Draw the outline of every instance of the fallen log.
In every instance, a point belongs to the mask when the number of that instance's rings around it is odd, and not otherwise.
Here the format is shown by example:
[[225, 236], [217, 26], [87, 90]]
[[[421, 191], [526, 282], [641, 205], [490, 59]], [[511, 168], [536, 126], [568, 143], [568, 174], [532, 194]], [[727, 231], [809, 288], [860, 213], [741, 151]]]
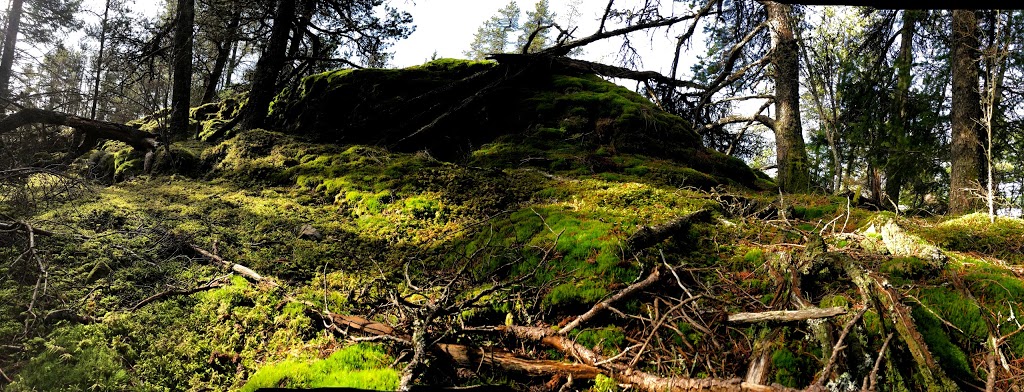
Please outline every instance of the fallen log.
[[737, 324], [763, 322], [783, 322], [802, 321], [812, 319], [828, 318], [848, 313], [846, 309], [842, 307], [832, 307], [830, 308], [809, 308], [791, 311], [773, 311], [746, 313], [736, 313], [728, 316], [728, 322]]
[[6, 133], [23, 126], [31, 124], [42, 124], [66, 126], [82, 132], [88, 137], [94, 139], [104, 139], [121, 141], [140, 151], [147, 152], [152, 152], [159, 146], [158, 135], [118, 123], [90, 119], [50, 110], [31, 108], [23, 108], [17, 112], [0, 120], [0, 134]]
[[711, 219], [711, 211], [707, 210], [701, 210], [685, 215], [663, 224], [655, 226], [644, 226], [627, 239], [626, 244], [627, 248], [636, 251], [644, 249], [654, 245], [668, 238], [686, 232], [694, 223], [709, 222]]

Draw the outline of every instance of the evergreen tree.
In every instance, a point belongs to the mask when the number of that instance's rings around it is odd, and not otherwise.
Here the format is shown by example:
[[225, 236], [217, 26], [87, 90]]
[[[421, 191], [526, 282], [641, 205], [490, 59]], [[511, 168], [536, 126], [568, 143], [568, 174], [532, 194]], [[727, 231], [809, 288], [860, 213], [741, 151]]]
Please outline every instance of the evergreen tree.
[[519, 19], [520, 17], [520, 9], [515, 1], [510, 1], [506, 6], [499, 10], [497, 14], [493, 16], [482, 24], [474, 35], [474, 39], [469, 48], [464, 54], [468, 58], [476, 60], [481, 60], [489, 54], [496, 53], [506, 53], [510, 44], [510, 34], [520, 29]]
[[551, 45], [550, 31], [554, 21], [555, 15], [550, 12], [548, 0], [540, 0], [535, 5], [533, 11], [527, 11], [527, 16], [526, 20], [522, 25], [516, 49], [525, 53], [534, 53]]

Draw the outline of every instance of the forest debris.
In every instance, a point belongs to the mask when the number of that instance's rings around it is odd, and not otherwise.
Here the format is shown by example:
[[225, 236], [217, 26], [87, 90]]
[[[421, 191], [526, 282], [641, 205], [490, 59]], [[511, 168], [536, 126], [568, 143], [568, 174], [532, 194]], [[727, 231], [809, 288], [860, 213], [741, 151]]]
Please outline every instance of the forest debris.
[[627, 239], [626, 243], [626, 247], [634, 251], [638, 251], [654, 245], [664, 240], [687, 231], [693, 223], [711, 222], [711, 210], [702, 209], [657, 226], [644, 226]]
[[882, 216], [876, 218], [864, 231], [865, 235], [874, 233], [880, 235], [885, 247], [891, 255], [899, 257], [917, 257], [928, 262], [934, 269], [941, 269], [949, 258], [937, 247], [930, 244], [916, 235], [910, 234], [903, 230], [894, 219]]
[[122, 124], [85, 118], [55, 111], [33, 108], [24, 108], [15, 113], [0, 120], [0, 135], [29, 124], [44, 124], [65, 126], [73, 128], [84, 133], [94, 141], [98, 139], [107, 139], [121, 141], [140, 151], [147, 152], [153, 151], [159, 146], [158, 135], [144, 131]]
[[567, 324], [558, 330], [558, 334], [563, 335], [571, 331], [583, 323], [588, 321], [601, 312], [607, 309], [614, 303], [650, 286], [661, 278], [660, 269], [656, 266], [649, 276], [643, 280], [633, 284], [620, 291], [607, 299], [598, 303], [585, 313]]
[[185, 296], [220, 287], [224, 285], [223, 279], [216, 279], [210, 283], [186, 290], [180, 290], [174, 289], [161, 292], [144, 299], [129, 309], [129, 312], [133, 312], [145, 305], [168, 297], [177, 296], [181, 295]]
[[846, 309], [842, 307], [820, 308], [811, 307], [805, 309], [790, 311], [774, 311], [743, 313], [736, 313], [728, 316], [728, 322], [737, 324], [744, 323], [751, 323], [769, 321], [781, 322], [802, 321], [812, 319], [827, 318], [848, 313]]
[[187, 245], [195, 251], [205, 257], [217, 263], [222, 265], [235, 272], [245, 277], [258, 283], [266, 283], [272, 286], [277, 286], [277, 283], [262, 276], [246, 266], [228, 261], [201, 248], [192, 244]]
[[843, 343], [854, 325], [859, 321], [868, 309], [866, 307], [861, 310], [851, 319], [846, 323], [839, 338], [837, 340], [827, 363], [821, 372], [817, 380], [814, 384], [819, 387], [823, 387], [831, 372], [839, 355], [847, 346]]
[[437, 344], [436, 350], [447, 355], [457, 364], [470, 368], [477, 368], [483, 365], [515, 371], [537, 376], [566, 374], [575, 379], [592, 379], [602, 372], [596, 367], [583, 364], [576, 364], [550, 360], [535, 360], [521, 358], [507, 351], [501, 350], [478, 348], [463, 345], [449, 344]]
[[315, 228], [309, 224], [303, 224], [298, 231], [297, 238], [302, 239], [315, 240], [319, 240], [323, 237], [321, 233]]
[[580, 344], [549, 329], [537, 327], [511, 326], [499, 326], [494, 329], [519, 339], [539, 343], [555, 349], [579, 360], [585, 364], [599, 367], [611, 377], [622, 383], [629, 383], [644, 391], [654, 392], [671, 391], [755, 391], [759, 392], [780, 391], [796, 391], [795, 389], [774, 385], [770, 386], [748, 383], [738, 379], [715, 379], [711, 378], [699, 379], [680, 377], [662, 377], [635, 369], [627, 365], [609, 361], [605, 358]]

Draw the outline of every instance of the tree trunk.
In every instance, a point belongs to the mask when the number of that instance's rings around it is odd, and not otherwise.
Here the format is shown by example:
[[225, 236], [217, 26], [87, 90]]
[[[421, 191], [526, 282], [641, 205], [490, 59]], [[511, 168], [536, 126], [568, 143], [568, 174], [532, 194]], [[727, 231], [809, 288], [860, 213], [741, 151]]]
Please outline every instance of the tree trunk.
[[981, 169], [979, 127], [981, 118], [980, 95], [978, 89], [979, 74], [978, 67], [979, 55], [978, 24], [975, 12], [971, 10], [954, 10], [952, 14], [953, 24], [951, 64], [952, 72], [952, 98], [951, 117], [952, 133], [949, 211], [953, 214], [962, 214], [981, 209], [980, 189], [978, 189]]
[[771, 1], [762, 2], [766, 10], [771, 29], [771, 39], [774, 50], [771, 61], [774, 68], [775, 90], [776, 125], [775, 132], [778, 170], [777, 181], [784, 192], [806, 192], [810, 190], [810, 175], [808, 158], [803, 138], [799, 107], [799, 73], [798, 44], [795, 38], [791, 22], [792, 6]]
[[885, 195], [890, 202], [881, 201], [887, 209], [890, 205], [898, 208], [902, 188], [906, 177], [905, 172], [911, 164], [904, 149], [909, 146], [908, 138], [909, 134], [908, 129], [909, 120], [907, 111], [910, 87], [912, 80], [911, 70], [913, 61], [913, 40], [916, 24], [916, 11], [904, 10], [902, 15], [903, 23], [900, 48], [896, 62], [897, 76], [897, 85], [895, 93], [892, 133], [889, 137], [896, 150], [890, 152], [886, 166], [886, 174]]
[[232, 17], [226, 29], [226, 34], [219, 42], [215, 42], [217, 49], [217, 56], [210, 74], [201, 100], [201, 104], [209, 103], [213, 101], [217, 92], [217, 88], [228, 62], [231, 50], [235, 42], [237, 29], [240, 23], [241, 16], [241, 12], [240, 8], [236, 7], [232, 11]]
[[90, 119], [96, 119], [102, 70], [104, 52], [105, 50], [106, 38], [108, 27], [108, 19], [111, 0], [106, 0], [101, 26], [99, 41], [99, 48], [95, 66], [94, 81], [90, 114]]
[[[0, 58], [0, 98], [10, 99], [10, 82], [15, 54], [17, 38], [19, 32], [24, 0], [12, 0], [8, 16], [8, 23], [5, 35], [2, 58]], [[0, 104], [0, 107], [7, 107], [7, 102]]]
[[248, 96], [248, 101], [242, 122], [243, 129], [250, 129], [264, 127], [269, 106], [276, 92], [277, 82], [279, 75], [285, 64], [288, 40], [291, 29], [296, 7], [295, 0], [280, 0], [275, 13], [271, 37], [265, 50], [258, 61], [254, 72], [253, 83]]
[[169, 122], [169, 126], [171, 133], [183, 134], [188, 133], [189, 125], [189, 112], [191, 100], [192, 74], [192, 54], [193, 50], [192, 31], [194, 24], [194, 0], [178, 0], [177, 21], [174, 39], [174, 67], [172, 99], [172, 110]]

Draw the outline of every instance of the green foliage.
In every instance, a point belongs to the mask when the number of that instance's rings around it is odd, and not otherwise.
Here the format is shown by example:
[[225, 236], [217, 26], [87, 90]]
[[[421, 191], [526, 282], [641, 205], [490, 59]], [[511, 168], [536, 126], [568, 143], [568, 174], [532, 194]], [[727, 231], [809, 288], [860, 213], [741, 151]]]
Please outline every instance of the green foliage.
[[58, 328], [51, 339], [37, 339], [30, 342], [29, 350], [40, 353], [30, 360], [15, 378], [14, 383], [6, 387], [7, 391], [30, 391], [35, 390], [58, 391], [98, 390], [111, 391], [131, 389], [133, 377], [123, 366], [123, 358], [117, 350], [116, 336], [110, 336], [110, 331], [105, 325], [75, 325]]
[[254, 391], [260, 388], [308, 388], [343, 387], [376, 390], [394, 390], [398, 388], [400, 375], [398, 371], [388, 368], [393, 359], [377, 346], [366, 344], [357, 344], [337, 351], [325, 359], [311, 362], [299, 360], [288, 360], [262, 367], [246, 382], [240, 391]]
[[591, 392], [619, 392], [621, 389], [615, 379], [604, 375], [605, 374], [598, 374], [594, 380], [594, 385], [588, 390]]
[[626, 339], [623, 328], [615, 326], [608, 326], [598, 329], [587, 329], [570, 334], [576, 342], [586, 347], [594, 349], [597, 353], [607, 356], [612, 356], [618, 353]]

